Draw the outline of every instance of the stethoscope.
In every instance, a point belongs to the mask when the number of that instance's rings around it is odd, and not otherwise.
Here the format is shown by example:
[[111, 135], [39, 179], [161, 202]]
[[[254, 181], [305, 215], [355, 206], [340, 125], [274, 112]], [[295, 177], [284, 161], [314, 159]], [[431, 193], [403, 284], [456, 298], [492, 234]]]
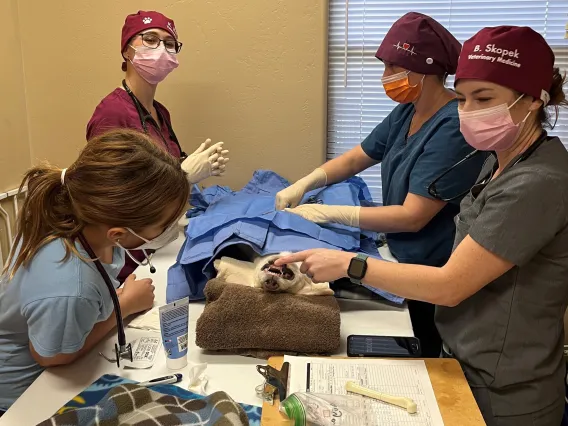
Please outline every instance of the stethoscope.
[[[431, 182], [427, 189], [428, 193], [433, 197], [444, 202], [449, 202], [462, 197], [469, 193], [471, 189], [465, 191], [456, 196], [449, 198], [445, 198], [440, 195], [436, 188], [436, 183], [450, 172], [464, 163], [473, 157], [485, 151], [474, 150], [465, 157], [450, 167]], [[544, 130], [540, 137], [512, 163], [505, 168], [507, 169], [529, 158], [547, 138], [547, 134]], [[488, 174], [478, 181], [479, 182], [485, 181], [491, 177], [496, 170], [497, 163]]]
[[82, 233], [78, 233], [78, 238], [81, 244], [90, 257], [105, 283], [108, 289], [114, 306], [114, 310], [117, 324], [118, 338], [118, 344], [115, 343], [115, 359], [109, 359], [101, 353], [105, 359], [111, 362], [116, 362], [117, 366], [120, 367], [120, 360], [125, 359], [133, 361], [132, 347], [130, 343], [126, 344], [126, 338], [119, 300], [113, 284], [108, 274], [83, 235]]
[[[169, 151], [168, 144], [161, 131], [157, 122], [141, 103], [126, 83], [126, 80], [122, 80], [122, 86], [132, 100], [136, 108], [144, 133], [148, 134], [147, 121], [149, 121], [156, 129], [167, 151]], [[163, 119], [158, 108], [155, 109], [160, 119], [167, 127], [170, 139], [175, 142], [180, 152], [180, 160], [182, 161], [187, 158], [187, 154], [182, 149], [171, 125], [168, 120]]]

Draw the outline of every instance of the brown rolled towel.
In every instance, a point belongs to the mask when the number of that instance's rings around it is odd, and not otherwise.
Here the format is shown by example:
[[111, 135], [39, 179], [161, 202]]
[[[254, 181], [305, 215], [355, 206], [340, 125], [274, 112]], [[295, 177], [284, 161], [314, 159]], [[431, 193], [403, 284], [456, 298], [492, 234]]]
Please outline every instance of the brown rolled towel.
[[332, 354], [340, 349], [340, 312], [338, 304], [334, 296], [302, 296], [283, 293], [268, 293], [260, 289], [225, 282], [214, 279], [207, 283], [204, 291], [207, 301], [205, 308], [196, 325], [196, 345], [207, 350], [222, 350], [262, 358], [282, 354]]

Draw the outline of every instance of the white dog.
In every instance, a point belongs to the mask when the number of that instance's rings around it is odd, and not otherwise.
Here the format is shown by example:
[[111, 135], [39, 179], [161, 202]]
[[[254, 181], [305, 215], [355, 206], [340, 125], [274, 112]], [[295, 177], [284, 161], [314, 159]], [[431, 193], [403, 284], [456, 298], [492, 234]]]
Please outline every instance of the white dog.
[[254, 262], [241, 261], [231, 258], [225, 257], [215, 260], [214, 266], [217, 271], [217, 278], [224, 280], [225, 282], [239, 284], [263, 289], [264, 291], [277, 293], [280, 292], [303, 295], [332, 295], [335, 293], [330, 288], [328, 283], [315, 283], [307, 276], [300, 272], [300, 263], [297, 263], [279, 266], [274, 265], [275, 260], [291, 253], [284, 252], [279, 254], [264, 256], [256, 258]]

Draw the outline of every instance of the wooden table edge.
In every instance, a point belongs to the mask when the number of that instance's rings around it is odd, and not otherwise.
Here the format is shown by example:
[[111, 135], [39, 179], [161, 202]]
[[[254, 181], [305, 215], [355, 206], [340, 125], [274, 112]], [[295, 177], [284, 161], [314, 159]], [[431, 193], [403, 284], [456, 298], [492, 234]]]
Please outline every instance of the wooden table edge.
[[[443, 421], [445, 426], [480, 426], [485, 424], [459, 363], [455, 359], [434, 358], [430, 359], [424, 359]], [[293, 422], [285, 418], [279, 411], [279, 402], [277, 399], [273, 405], [263, 402], [261, 426], [292, 426]], [[283, 356], [269, 358], [268, 364], [275, 368], [280, 369], [284, 360]], [[340, 359], [347, 359], [344, 357], [332, 357]]]

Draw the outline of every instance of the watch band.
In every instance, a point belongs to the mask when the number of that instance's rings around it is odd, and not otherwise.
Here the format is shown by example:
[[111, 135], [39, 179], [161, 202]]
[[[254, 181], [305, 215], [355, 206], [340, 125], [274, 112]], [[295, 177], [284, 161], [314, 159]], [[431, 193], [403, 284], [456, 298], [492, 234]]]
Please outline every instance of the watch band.
[[[355, 284], [360, 285], [363, 283], [361, 282], [364, 277], [366, 273], [367, 265], [367, 260], [369, 256], [361, 253], [360, 253], [351, 260], [348, 271], [348, 274], [351, 282]], [[364, 264], [363, 269], [363, 271], [358, 278], [353, 276], [351, 269], [354, 262], [360, 262]]]

